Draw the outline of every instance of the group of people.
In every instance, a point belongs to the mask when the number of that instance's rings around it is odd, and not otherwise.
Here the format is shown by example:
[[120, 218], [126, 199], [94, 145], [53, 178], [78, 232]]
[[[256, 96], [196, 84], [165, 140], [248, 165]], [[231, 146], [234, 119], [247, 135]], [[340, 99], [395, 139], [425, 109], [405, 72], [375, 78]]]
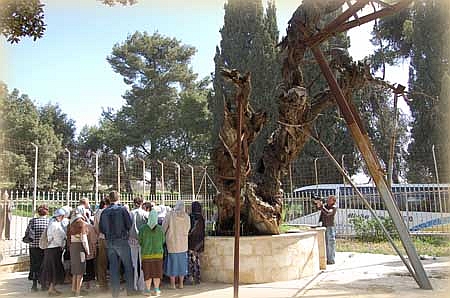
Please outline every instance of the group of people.
[[126, 205], [121, 205], [119, 193], [114, 191], [101, 201], [98, 210], [92, 215], [88, 199], [81, 199], [78, 207], [72, 211], [69, 207], [63, 207], [56, 210], [51, 218], [48, 218], [49, 210], [46, 205], [39, 206], [37, 212], [38, 216], [30, 220], [24, 238], [28, 238], [30, 254], [30, 266], [29, 279], [33, 281], [32, 290], [37, 291], [39, 282], [43, 291], [47, 290], [49, 296], [57, 296], [61, 294], [55, 287], [71, 275], [72, 291], [73, 296], [81, 296], [88, 293], [82, 287], [84, 280], [86, 289], [90, 289], [90, 281], [96, 280], [100, 290], [108, 290], [107, 273], [109, 271], [110, 286], [113, 297], [119, 297], [121, 277], [125, 277], [127, 295], [161, 295], [160, 285], [164, 274], [169, 277], [168, 289], [183, 288], [186, 275], [190, 283], [200, 283], [200, 265], [199, 256], [204, 247], [205, 225], [201, 204], [196, 201], [192, 202], [190, 215], [186, 214], [184, 201], [177, 201], [173, 209], [148, 202], [144, 203], [142, 198], [134, 198], [134, 207], [131, 211]]

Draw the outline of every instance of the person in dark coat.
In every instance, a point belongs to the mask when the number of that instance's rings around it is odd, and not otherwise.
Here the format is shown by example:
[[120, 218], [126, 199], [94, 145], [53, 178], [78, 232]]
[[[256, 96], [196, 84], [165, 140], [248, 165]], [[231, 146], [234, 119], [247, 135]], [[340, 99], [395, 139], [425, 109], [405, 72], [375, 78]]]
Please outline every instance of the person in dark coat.
[[[34, 236], [32, 240], [29, 244], [30, 268], [28, 279], [33, 282], [31, 290], [36, 291], [38, 290], [37, 285], [40, 275], [42, 262], [44, 257], [44, 250], [39, 247], [40, 238], [43, 232], [47, 227], [49, 223], [49, 219], [47, 217], [49, 211], [46, 205], [39, 206], [37, 212], [39, 217], [32, 218], [28, 225], [25, 233], [26, 235], [30, 233]], [[45, 285], [41, 287], [45, 290]]]
[[205, 220], [202, 214], [202, 207], [199, 201], [193, 201], [191, 207], [191, 215], [190, 213], [191, 227], [188, 237], [188, 244], [189, 252], [188, 250], [189, 260], [189, 269], [188, 282], [192, 282], [194, 284], [200, 283], [200, 255], [204, 248], [205, 226]]

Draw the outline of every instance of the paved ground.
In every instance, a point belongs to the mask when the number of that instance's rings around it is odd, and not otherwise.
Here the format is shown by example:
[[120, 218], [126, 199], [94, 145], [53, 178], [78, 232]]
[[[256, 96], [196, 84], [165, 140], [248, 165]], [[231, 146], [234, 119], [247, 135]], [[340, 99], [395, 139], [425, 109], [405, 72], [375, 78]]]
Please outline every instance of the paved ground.
[[[398, 256], [392, 256], [368, 254], [344, 253], [337, 253], [337, 265], [328, 266], [328, 269], [313, 277], [294, 281], [252, 285], [242, 285], [239, 291], [240, 297], [282, 298], [293, 297], [343, 297], [372, 297], [376, 298], [399, 297], [411, 298], [428, 297], [450, 297], [450, 258], [429, 259], [422, 261], [425, 267], [434, 288], [432, 291], [419, 289], [412, 277], [408, 276], [408, 272]], [[197, 286], [187, 286], [182, 290], [168, 290], [162, 287], [162, 297], [188, 297], [192, 298], [207, 297], [221, 298], [226, 297], [233, 297], [233, 286], [226, 284], [203, 283]], [[46, 293], [30, 293], [30, 283], [27, 279], [27, 272], [21, 273], [0, 273], [0, 296], [17, 297], [47, 297]], [[91, 289], [88, 297], [111, 297], [109, 293], [98, 293]], [[66, 285], [58, 287], [68, 294], [70, 288]], [[121, 296], [126, 296], [124, 292]]]

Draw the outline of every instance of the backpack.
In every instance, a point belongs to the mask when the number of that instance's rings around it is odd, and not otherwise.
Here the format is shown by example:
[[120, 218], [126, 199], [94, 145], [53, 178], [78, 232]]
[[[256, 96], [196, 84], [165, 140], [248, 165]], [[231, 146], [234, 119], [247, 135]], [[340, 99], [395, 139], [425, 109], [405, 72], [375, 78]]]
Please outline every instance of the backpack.
[[47, 233], [48, 227], [46, 227], [43, 232], [40, 238], [39, 244], [39, 248], [44, 250], [48, 248], [48, 237]]

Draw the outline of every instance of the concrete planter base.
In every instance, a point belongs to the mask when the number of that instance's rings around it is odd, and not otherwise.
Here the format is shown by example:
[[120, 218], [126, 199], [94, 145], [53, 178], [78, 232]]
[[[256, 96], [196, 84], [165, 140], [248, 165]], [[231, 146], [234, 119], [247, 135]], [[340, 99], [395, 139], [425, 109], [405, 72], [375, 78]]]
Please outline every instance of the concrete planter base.
[[[263, 283], [292, 280], [298, 279], [316, 274], [322, 269], [326, 268], [324, 228], [318, 228], [313, 230], [302, 232], [268, 236], [249, 236], [240, 238], [240, 282], [249, 284], [254, 283]], [[201, 258], [202, 280], [206, 281], [215, 282], [232, 283], [233, 279], [234, 237], [206, 237], [205, 242], [205, 250]]]

